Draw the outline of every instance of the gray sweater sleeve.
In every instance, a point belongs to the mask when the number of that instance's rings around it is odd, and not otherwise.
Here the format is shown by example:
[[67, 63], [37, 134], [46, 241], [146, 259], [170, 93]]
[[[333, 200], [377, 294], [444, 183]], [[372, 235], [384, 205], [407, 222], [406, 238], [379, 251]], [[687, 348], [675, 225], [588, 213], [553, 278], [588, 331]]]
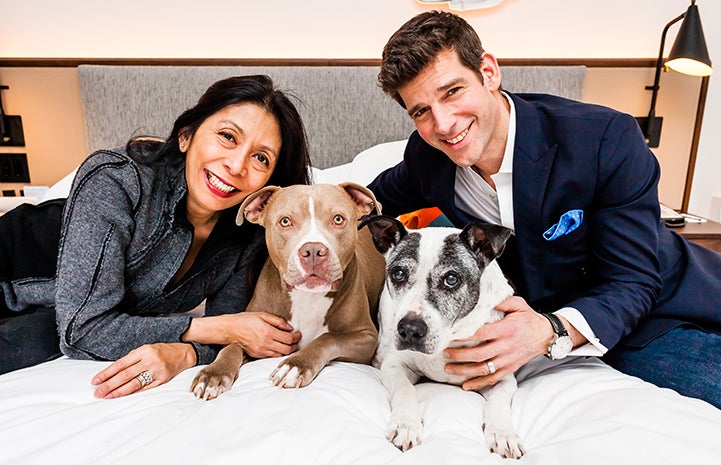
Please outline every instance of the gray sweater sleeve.
[[130, 315], [117, 309], [125, 294], [125, 253], [135, 230], [134, 213], [140, 201], [141, 188], [139, 174], [133, 164], [126, 158], [110, 153], [104, 153], [90, 158], [80, 169], [66, 204], [61, 235], [57, 274], [56, 309], [61, 349], [68, 356], [87, 359], [114, 360], [125, 355], [131, 350], [147, 343], [162, 342], [178, 342], [190, 323], [190, 317], [185, 315], [147, 316]]

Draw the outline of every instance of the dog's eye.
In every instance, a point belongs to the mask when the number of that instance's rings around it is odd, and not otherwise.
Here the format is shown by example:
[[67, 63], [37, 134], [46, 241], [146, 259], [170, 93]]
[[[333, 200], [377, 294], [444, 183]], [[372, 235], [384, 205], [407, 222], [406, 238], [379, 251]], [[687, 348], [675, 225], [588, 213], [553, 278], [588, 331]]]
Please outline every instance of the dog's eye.
[[336, 214], [333, 218], [333, 223], [336, 225], [341, 225], [345, 222], [345, 218], [341, 215], [340, 214]]
[[460, 283], [460, 279], [454, 274], [452, 273], [448, 273], [444, 278], [444, 279], [443, 283], [446, 288], [450, 289], [454, 288]]
[[293, 224], [292, 223], [289, 217], [285, 216], [279, 220], [279, 222], [280, 226], [285, 227], [289, 227]]
[[392, 270], [391, 271], [390, 276], [391, 280], [395, 283], [402, 283], [406, 281], [407, 280], [407, 276], [405, 270], [401, 268], [396, 268]]

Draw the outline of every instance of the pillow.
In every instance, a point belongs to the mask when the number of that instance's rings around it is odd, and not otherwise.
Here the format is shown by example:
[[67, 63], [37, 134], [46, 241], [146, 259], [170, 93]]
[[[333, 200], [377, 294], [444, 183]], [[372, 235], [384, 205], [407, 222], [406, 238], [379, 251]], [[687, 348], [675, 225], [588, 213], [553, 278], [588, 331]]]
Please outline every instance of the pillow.
[[392, 167], [402, 161], [407, 141], [407, 139], [397, 141], [382, 143], [369, 148], [359, 153], [352, 162], [349, 176], [351, 180], [362, 185], [368, 185], [374, 180], [376, 176], [387, 169]]
[[70, 173], [55, 184], [49, 188], [41, 188], [41, 186], [30, 186], [25, 188], [26, 192], [33, 192], [33, 195], [14, 197], [4, 197], [0, 198], [0, 212], [6, 212], [19, 205], [25, 203], [37, 204], [48, 200], [60, 198], [67, 198], [73, 180], [77, 170], [77, 168]]
[[351, 181], [366, 186], [379, 174], [386, 169], [395, 165], [403, 159], [403, 155], [407, 141], [406, 139], [397, 141], [383, 143], [375, 145], [357, 154], [351, 162], [341, 165], [321, 170], [313, 167], [313, 177], [315, 183], [320, 183], [337, 184], [346, 181]]
[[313, 183], [318, 184], [338, 184], [349, 179], [351, 163], [345, 163], [345, 164], [324, 169], [320, 169], [312, 166]]
[[76, 168], [47, 190], [43, 196], [41, 200], [43, 201], [60, 198], [67, 198], [69, 194], [73, 180], [78, 169]]
[[37, 204], [40, 199], [36, 197], [24, 196], [10, 196], [6, 197], [0, 197], [0, 213], [4, 213], [11, 210], [19, 205], [27, 203], [32, 204]]
[[[346, 181], [351, 181], [365, 186], [375, 179], [378, 174], [402, 161], [407, 139], [373, 145], [355, 156], [352, 162], [325, 169], [313, 168], [313, 177], [314, 183], [321, 183], [336, 184]], [[409, 229], [419, 229], [425, 227], [453, 227], [452, 223], [436, 207], [431, 207], [399, 216], [399, 220]]]

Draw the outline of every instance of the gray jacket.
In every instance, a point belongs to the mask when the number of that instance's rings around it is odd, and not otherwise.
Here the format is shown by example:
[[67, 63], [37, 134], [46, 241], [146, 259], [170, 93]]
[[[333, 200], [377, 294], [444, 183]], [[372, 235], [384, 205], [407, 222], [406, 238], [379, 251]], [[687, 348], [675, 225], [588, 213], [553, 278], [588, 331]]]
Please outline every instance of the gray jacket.
[[[252, 296], [254, 271], [249, 269], [253, 257], [265, 247], [261, 227], [247, 223], [240, 227], [234, 224], [235, 209], [225, 211], [198, 255], [194, 264], [178, 283], [170, 284], [191, 245], [194, 229], [185, 216], [185, 198], [187, 190], [184, 167], [145, 165], [135, 162], [122, 149], [95, 152], [80, 166], [64, 209], [58, 256], [55, 301], [62, 353], [75, 358], [114, 360], [143, 344], [162, 342], [180, 342], [181, 336], [189, 327], [191, 317], [183, 314], [206, 300], [206, 315], [242, 312]], [[218, 348], [194, 343], [199, 364], [209, 363], [215, 356]]]

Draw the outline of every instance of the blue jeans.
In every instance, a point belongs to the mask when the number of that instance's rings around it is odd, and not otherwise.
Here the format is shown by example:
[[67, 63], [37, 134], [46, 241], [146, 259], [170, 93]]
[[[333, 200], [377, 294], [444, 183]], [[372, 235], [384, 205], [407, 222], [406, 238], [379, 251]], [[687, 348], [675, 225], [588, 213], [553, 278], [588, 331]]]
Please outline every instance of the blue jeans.
[[655, 339], [642, 348], [616, 347], [603, 358], [607, 363], [620, 371], [645, 380], [658, 386], [672, 389], [683, 395], [701, 399], [721, 409], [721, 335], [705, 332], [696, 328], [679, 327]]

